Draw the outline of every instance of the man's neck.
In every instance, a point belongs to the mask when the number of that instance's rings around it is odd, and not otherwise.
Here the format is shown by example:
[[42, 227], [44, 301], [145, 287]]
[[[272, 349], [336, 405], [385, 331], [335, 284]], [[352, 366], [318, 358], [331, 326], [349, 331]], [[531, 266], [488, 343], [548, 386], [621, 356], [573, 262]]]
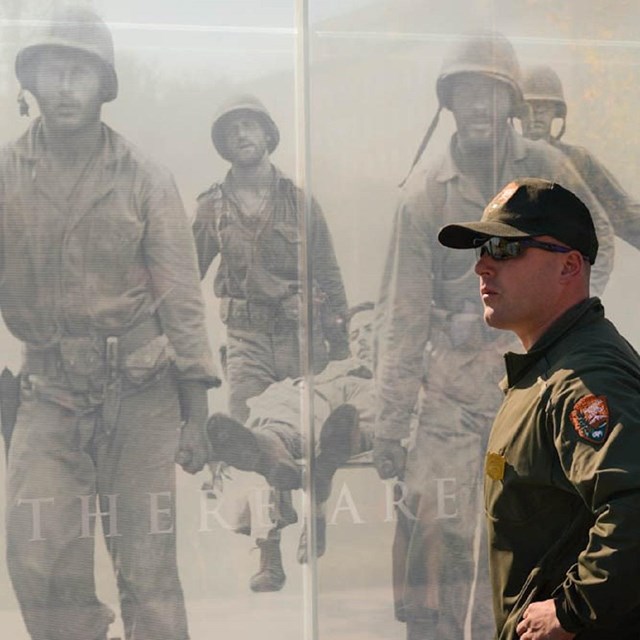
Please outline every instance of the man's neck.
[[52, 158], [64, 164], [71, 164], [85, 160], [92, 156], [100, 144], [102, 132], [102, 122], [98, 120], [93, 123], [74, 132], [58, 131], [48, 128], [45, 121], [43, 127], [43, 133], [48, 155]]
[[258, 164], [247, 167], [232, 165], [231, 171], [231, 175], [234, 188], [241, 190], [248, 191], [261, 192], [270, 188], [273, 176], [273, 168], [268, 155], [265, 154]]
[[543, 319], [542, 317], [536, 326], [530, 327], [526, 331], [516, 332], [521, 343], [526, 351], [530, 351], [531, 349], [554, 324], [571, 309], [589, 298], [589, 294], [584, 292], [580, 293], [577, 292], [568, 298], [560, 305], [555, 305]]

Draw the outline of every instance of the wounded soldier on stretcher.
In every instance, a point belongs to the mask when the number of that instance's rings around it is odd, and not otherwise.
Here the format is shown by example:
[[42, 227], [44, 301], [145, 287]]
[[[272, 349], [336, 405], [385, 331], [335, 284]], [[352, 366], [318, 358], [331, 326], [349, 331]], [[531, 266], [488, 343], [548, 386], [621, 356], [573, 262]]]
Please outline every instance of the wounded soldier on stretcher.
[[[367, 302], [350, 309], [350, 358], [331, 362], [313, 381], [313, 406], [317, 439], [314, 476], [316, 503], [316, 556], [322, 556], [326, 547], [326, 529], [325, 504], [330, 495], [332, 480], [336, 470], [353, 456], [369, 451], [372, 447], [374, 410], [375, 405], [372, 356], [373, 348], [373, 303]], [[288, 378], [271, 385], [261, 394], [249, 400], [250, 415], [245, 425], [224, 414], [216, 413], [209, 418], [207, 429], [215, 461], [220, 461], [241, 470], [260, 473], [280, 496], [275, 497], [283, 513], [275, 519], [277, 529], [297, 521], [287, 491], [302, 487], [303, 466], [300, 462], [304, 455], [305, 445], [300, 419], [301, 395], [304, 391], [304, 380]], [[307, 561], [306, 533], [303, 529], [298, 551], [298, 560], [303, 563]]]

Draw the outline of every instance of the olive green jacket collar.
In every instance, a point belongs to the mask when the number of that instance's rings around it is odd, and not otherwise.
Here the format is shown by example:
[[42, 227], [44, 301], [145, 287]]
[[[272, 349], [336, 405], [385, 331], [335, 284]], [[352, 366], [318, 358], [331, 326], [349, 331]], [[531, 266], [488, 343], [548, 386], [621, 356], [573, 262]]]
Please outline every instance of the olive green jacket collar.
[[588, 298], [572, 307], [557, 320], [549, 328], [532, 347], [529, 351], [524, 354], [509, 352], [504, 355], [507, 376], [501, 381], [500, 386], [504, 392], [518, 383], [539, 360], [544, 357], [548, 350], [568, 333], [577, 326], [581, 326], [604, 318], [604, 307], [598, 297]]

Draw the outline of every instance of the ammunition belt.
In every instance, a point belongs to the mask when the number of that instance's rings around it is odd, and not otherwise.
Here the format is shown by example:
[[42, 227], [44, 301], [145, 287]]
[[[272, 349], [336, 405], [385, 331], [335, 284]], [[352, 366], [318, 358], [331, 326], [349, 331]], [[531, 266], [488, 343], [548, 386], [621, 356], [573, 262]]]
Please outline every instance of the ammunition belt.
[[222, 297], [220, 311], [221, 318], [228, 328], [247, 331], [258, 331], [269, 334], [282, 334], [297, 330], [298, 326], [298, 319], [285, 313], [283, 306], [278, 300], [271, 303], [257, 302], [238, 298]]
[[123, 372], [135, 382], [136, 369], [149, 372], [159, 365], [161, 359], [167, 359], [170, 350], [167, 339], [163, 335], [157, 318], [153, 317], [137, 325], [128, 331], [120, 335], [63, 336], [55, 346], [45, 349], [39, 349], [26, 344], [23, 371], [28, 374], [60, 382], [77, 392], [83, 392], [102, 388], [109, 380], [119, 376]]

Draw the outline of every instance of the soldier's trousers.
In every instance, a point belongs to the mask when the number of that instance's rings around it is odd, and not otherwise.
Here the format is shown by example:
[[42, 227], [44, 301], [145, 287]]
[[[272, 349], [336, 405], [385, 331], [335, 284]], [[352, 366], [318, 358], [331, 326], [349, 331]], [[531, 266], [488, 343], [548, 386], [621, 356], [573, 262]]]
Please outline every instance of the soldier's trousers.
[[482, 343], [476, 348], [453, 349], [445, 333], [436, 336], [427, 371], [427, 383], [420, 396], [415, 440], [409, 450], [404, 489], [406, 493], [403, 509], [399, 509], [394, 548], [394, 585], [397, 617], [408, 622], [411, 640], [464, 640], [466, 615], [471, 611], [471, 637], [475, 640], [489, 640], [493, 635], [492, 599], [488, 571], [488, 556], [484, 518], [482, 511], [482, 477], [486, 445], [493, 418], [502, 398], [497, 385], [502, 369], [501, 349], [492, 343]]
[[[228, 343], [227, 348], [227, 375], [230, 389], [229, 396], [229, 412], [232, 417], [244, 424], [249, 416], [249, 410], [246, 403], [248, 399], [257, 396], [273, 383], [289, 377], [295, 378], [301, 376], [300, 344], [298, 331], [294, 330], [287, 333], [271, 334], [258, 331], [248, 331], [229, 328], [227, 332]], [[320, 333], [316, 332], [313, 339], [313, 373], [318, 373], [324, 369], [328, 362], [327, 350]]]
[[105, 430], [98, 410], [81, 415], [50, 402], [43, 401], [31, 390], [25, 389], [11, 446], [8, 465], [7, 502], [7, 557], [10, 574], [28, 631], [33, 640], [103, 640], [114, 617], [110, 609], [97, 599], [94, 577], [94, 527], [97, 509], [102, 513], [102, 528], [116, 575], [125, 633], [128, 640], [187, 640], [188, 634], [183, 596], [177, 570], [175, 526], [175, 453], [180, 422], [176, 382], [165, 374], [148, 387], [122, 399], [118, 420], [109, 434]]

